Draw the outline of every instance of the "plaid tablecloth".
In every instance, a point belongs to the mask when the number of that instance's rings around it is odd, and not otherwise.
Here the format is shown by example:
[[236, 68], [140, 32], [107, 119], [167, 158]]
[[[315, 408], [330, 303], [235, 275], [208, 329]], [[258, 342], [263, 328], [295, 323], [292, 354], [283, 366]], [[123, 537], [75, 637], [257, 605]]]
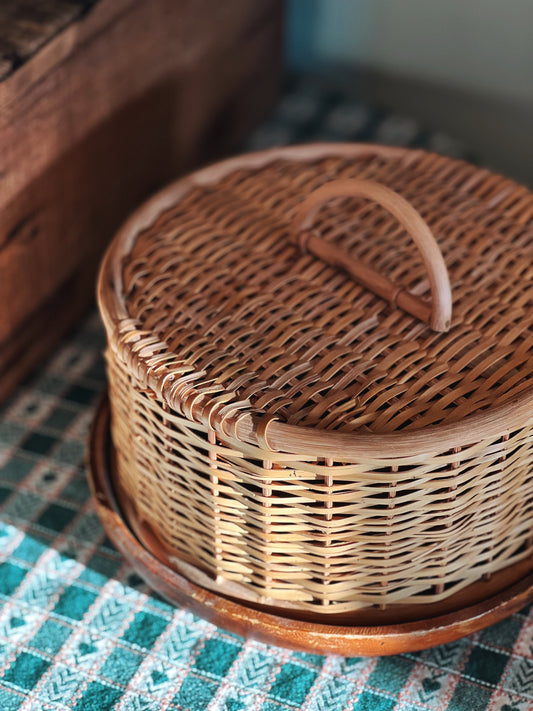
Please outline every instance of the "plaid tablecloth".
[[[533, 613], [528, 609], [481, 633], [428, 651], [385, 658], [346, 658], [296, 653], [236, 637], [154, 596], [117, 553], [105, 535], [90, 500], [84, 465], [88, 426], [105, 379], [102, 359], [103, 331], [95, 314], [57, 350], [49, 362], [16, 392], [0, 413], [0, 711], [29, 710], [124, 711], [173, 710], [336, 711], [481, 710], [522, 711], [533, 708]], [[374, 111], [322, 86], [302, 81], [292, 85], [271, 118], [251, 137], [249, 148], [319, 138], [342, 140], [359, 139], [428, 146], [443, 152], [462, 154], [460, 145], [444, 136], [426, 134], [411, 120]]]

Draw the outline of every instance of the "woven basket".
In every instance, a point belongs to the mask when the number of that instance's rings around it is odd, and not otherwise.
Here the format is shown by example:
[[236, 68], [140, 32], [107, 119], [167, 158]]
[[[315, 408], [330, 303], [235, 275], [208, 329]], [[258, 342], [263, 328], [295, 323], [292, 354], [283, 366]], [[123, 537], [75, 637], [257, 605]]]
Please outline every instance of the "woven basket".
[[160, 559], [199, 584], [250, 603], [312, 614], [350, 613], [360, 608], [435, 603], [530, 556], [533, 538], [533, 197], [526, 189], [485, 170], [420, 151], [367, 146], [329, 144], [272, 150], [227, 161], [200, 171], [170, 186], [135, 213], [115, 238], [101, 268], [98, 297], [109, 341], [107, 355], [117, 489], [128, 520], [139, 538]]

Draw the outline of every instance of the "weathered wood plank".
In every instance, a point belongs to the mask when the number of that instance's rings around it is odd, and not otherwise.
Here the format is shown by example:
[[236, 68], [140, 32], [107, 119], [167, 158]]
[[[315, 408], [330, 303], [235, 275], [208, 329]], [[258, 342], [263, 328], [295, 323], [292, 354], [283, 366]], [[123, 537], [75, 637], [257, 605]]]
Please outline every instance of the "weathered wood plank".
[[69, 24], [79, 18], [95, 4], [95, 0], [2, 0], [0, 7], [0, 80], [4, 79], [12, 71], [22, 64]]
[[[150, 192], [194, 165], [231, 150], [274, 100], [278, 87], [282, 4], [280, 0], [226, 0], [222, 9], [218, 0], [98, 0], [92, 11], [80, 21], [68, 25], [0, 83], [0, 400], [92, 300], [95, 273], [102, 250], [123, 219]], [[58, 307], [56, 296], [75, 277], [77, 288], [69, 287], [69, 303]]]
[[0, 37], [0, 82], [12, 72], [15, 66], [16, 60], [16, 55], [12, 46], [5, 40]]

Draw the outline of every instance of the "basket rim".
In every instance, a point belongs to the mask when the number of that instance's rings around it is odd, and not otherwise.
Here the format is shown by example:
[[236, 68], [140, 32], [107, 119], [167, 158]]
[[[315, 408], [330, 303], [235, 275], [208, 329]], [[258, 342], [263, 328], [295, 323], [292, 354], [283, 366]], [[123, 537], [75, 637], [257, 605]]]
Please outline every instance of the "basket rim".
[[[265, 415], [256, 415], [249, 411], [241, 412], [230, 431], [212, 415], [209, 406], [211, 395], [197, 391], [194, 396], [194, 418], [211, 426], [223, 437], [236, 440], [268, 451], [283, 452], [311, 458], [326, 457], [349, 461], [362, 458], [411, 458], [468, 446], [483, 440], [507, 435], [533, 422], [533, 386], [509, 402], [469, 415], [453, 423], [431, 425], [421, 429], [388, 433], [345, 433], [286, 423]], [[226, 175], [238, 169], [259, 169], [278, 159], [286, 159], [303, 162], [334, 156], [363, 158], [367, 155], [395, 159], [417, 160], [422, 156], [434, 155], [453, 164], [462, 165], [465, 161], [441, 156], [424, 150], [365, 143], [336, 143], [332, 142], [277, 147], [241, 155], [217, 162], [188, 174], [167, 185], [138, 207], [122, 225], [108, 247], [100, 266], [97, 287], [97, 300], [108, 337], [115, 332], [119, 322], [130, 320], [123, 291], [122, 262], [139, 234], [195, 187], [214, 185]], [[530, 190], [515, 181], [480, 167], [479, 172], [496, 177], [511, 188], [521, 188], [531, 196]], [[177, 404], [168, 399], [162, 389], [157, 389], [170, 408]], [[142, 364], [144, 355], [137, 353], [135, 358]], [[165, 377], [159, 376], [159, 386]]]

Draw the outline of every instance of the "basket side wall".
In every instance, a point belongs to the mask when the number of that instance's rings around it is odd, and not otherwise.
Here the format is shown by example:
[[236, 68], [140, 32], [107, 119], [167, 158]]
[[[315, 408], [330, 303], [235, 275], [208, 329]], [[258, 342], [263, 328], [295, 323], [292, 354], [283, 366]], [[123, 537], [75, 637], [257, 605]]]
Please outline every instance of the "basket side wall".
[[276, 453], [231, 440], [220, 441], [212, 430], [181, 415], [159, 401], [153, 392], [143, 388], [110, 347], [108, 357], [113, 439], [117, 453], [118, 486], [142, 539], [155, 546], [170, 565], [192, 564], [208, 580], [223, 584], [246, 600], [327, 612], [346, 612], [373, 605], [381, 608], [396, 604], [437, 602], [523, 558], [531, 553], [533, 510], [533, 427], [527, 427], [490, 441], [485, 440], [450, 451], [392, 460], [376, 456], [360, 462], [309, 459]]

